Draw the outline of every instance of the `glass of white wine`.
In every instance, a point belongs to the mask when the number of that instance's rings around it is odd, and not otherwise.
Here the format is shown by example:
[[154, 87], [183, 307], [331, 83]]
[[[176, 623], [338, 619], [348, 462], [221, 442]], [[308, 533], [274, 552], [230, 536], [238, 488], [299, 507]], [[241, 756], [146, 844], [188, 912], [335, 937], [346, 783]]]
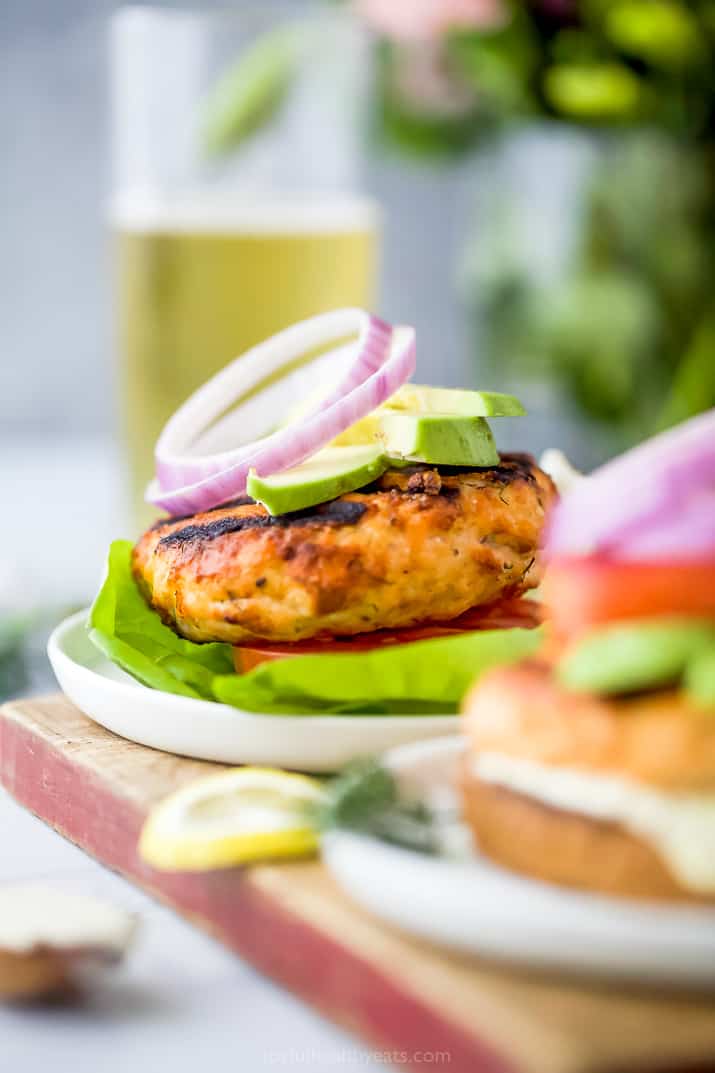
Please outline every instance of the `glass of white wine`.
[[115, 272], [121, 414], [133, 524], [144, 525], [153, 514], [143, 501], [145, 487], [153, 472], [153, 445], [165, 420], [196, 387], [235, 356], [294, 321], [343, 305], [375, 306], [377, 277], [378, 211], [374, 202], [360, 194], [362, 88], [367, 74], [366, 42], [347, 14], [267, 1], [229, 11], [191, 12], [157, 8], [125, 8], [112, 19], [113, 193], [110, 208]]

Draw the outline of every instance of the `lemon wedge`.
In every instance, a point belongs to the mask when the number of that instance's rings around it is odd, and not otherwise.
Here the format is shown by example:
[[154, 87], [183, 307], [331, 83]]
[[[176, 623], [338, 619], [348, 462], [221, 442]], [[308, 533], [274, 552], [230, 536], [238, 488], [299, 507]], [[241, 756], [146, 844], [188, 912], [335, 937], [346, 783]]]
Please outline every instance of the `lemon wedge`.
[[157, 869], [172, 871], [206, 871], [225, 868], [256, 860], [306, 856], [315, 852], [318, 844], [317, 832], [310, 818], [310, 809], [323, 799], [323, 788], [319, 781], [310, 777], [270, 768], [244, 767], [222, 772], [199, 779], [171, 795], [153, 809], [144, 825], [139, 842], [139, 853], [142, 859]]

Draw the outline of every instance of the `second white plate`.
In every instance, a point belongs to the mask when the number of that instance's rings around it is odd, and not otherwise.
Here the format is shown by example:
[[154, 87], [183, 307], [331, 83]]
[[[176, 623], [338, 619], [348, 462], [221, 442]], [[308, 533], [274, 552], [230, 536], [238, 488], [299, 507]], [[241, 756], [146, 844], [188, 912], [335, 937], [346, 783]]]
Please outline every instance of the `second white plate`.
[[[323, 858], [339, 883], [359, 904], [396, 927], [458, 951], [537, 968], [554, 969], [582, 976], [615, 977], [644, 983], [715, 988], [715, 909], [678, 907], [591, 895], [531, 880], [498, 867], [465, 844], [462, 859], [425, 855], [349, 831], [336, 831], [324, 838]], [[461, 739], [454, 738], [399, 747], [386, 755], [385, 761], [419, 796], [423, 791], [443, 807], [456, 809], [456, 798], [452, 789], [454, 764], [464, 746]]]
[[51, 634], [47, 652], [60, 685], [67, 697], [91, 719], [124, 738], [167, 752], [231, 764], [267, 764], [310, 772], [333, 772], [355, 757], [376, 753], [399, 744], [456, 732], [458, 721], [454, 716], [305, 716], [267, 715], [243, 711], [223, 704], [174, 695], [144, 687], [105, 658], [90, 642], [85, 629], [86, 610], [67, 619]]

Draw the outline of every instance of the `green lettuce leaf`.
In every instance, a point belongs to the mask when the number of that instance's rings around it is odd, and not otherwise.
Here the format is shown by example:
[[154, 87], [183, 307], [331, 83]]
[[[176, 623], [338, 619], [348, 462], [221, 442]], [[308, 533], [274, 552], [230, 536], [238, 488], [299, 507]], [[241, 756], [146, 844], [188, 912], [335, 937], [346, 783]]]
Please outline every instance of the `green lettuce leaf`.
[[147, 686], [176, 694], [213, 699], [212, 682], [216, 675], [229, 673], [233, 668], [231, 648], [224, 644], [199, 645], [178, 637], [145, 602], [133, 578], [130, 561], [132, 545], [129, 541], [115, 541], [110, 547], [105, 580], [91, 610], [89, 620], [89, 636], [93, 643], [112, 661]]
[[110, 548], [106, 578], [91, 610], [88, 629], [91, 641], [110, 659], [147, 686], [177, 694], [219, 701], [246, 710], [271, 714], [427, 714], [454, 713], [472, 680], [491, 666], [517, 661], [533, 653], [542, 641], [542, 631], [518, 629], [473, 632], [360, 653], [307, 655], [262, 664], [244, 676], [234, 673], [231, 646], [224, 644], [198, 644], [179, 638], [145, 602], [133, 578], [130, 565], [131, 543], [117, 540]]

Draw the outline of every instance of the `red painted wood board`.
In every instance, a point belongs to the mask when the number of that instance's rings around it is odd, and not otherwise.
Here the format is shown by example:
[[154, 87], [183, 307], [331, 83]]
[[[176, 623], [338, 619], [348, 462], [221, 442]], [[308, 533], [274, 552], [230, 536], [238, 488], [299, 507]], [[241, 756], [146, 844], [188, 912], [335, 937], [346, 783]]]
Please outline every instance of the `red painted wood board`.
[[97, 859], [175, 908], [263, 971], [381, 1052], [398, 1052], [399, 1067], [425, 1070], [424, 1052], [447, 1054], [440, 1062], [453, 1073], [626, 1073], [631, 1070], [715, 1069], [715, 1002], [707, 997], [588, 988], [571, 982], [520, 973], [449, 955], [390, 930], [360, 911], [340, 892], [318, 862], [283, 863], [200, 875], [157, 873], [142, 862], [136, 854], [137, 837], [149, 808], [169, 792], [218, 766], [179, 758], [129, 743], [93, 724], [62, 696], [10, 703], [0, 710], [0, 781], [17, 800]]

